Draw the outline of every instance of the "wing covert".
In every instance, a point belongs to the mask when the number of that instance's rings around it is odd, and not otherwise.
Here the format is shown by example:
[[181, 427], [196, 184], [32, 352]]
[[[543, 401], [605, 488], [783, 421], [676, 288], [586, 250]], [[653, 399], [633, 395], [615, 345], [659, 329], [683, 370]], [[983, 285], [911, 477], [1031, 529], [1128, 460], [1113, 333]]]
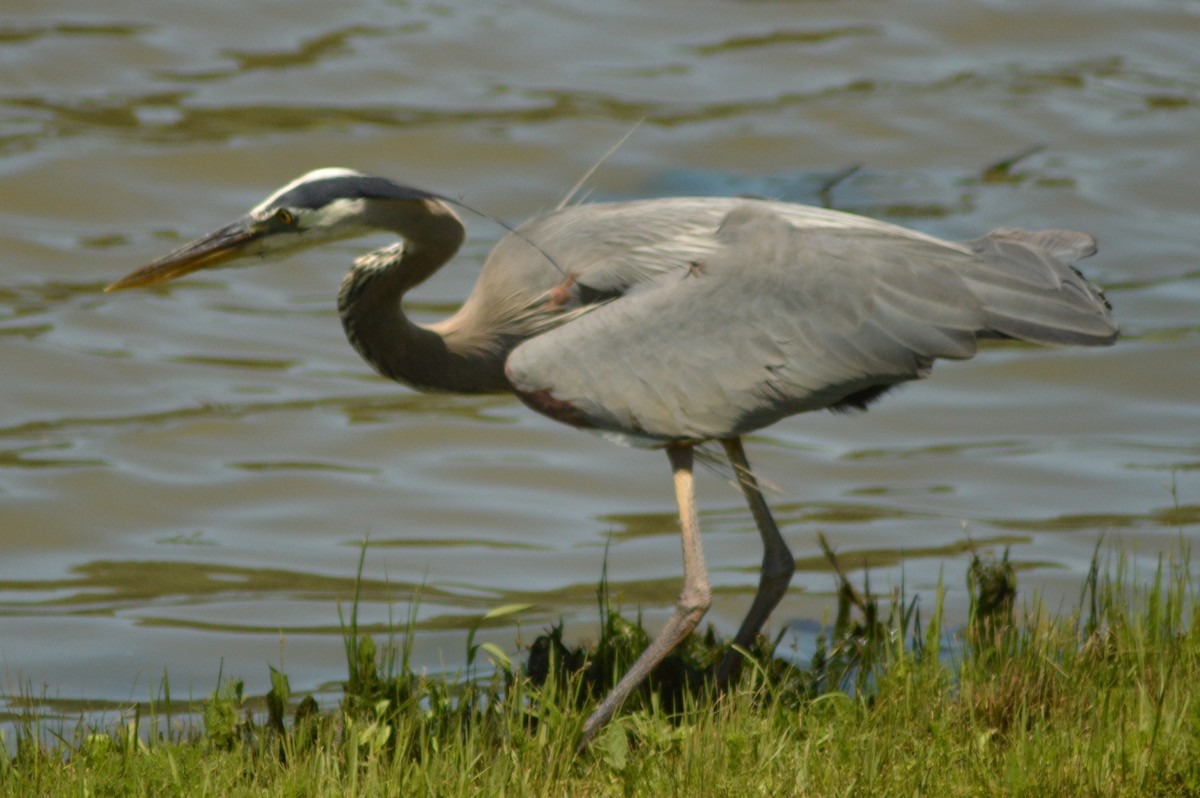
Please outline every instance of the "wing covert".
[[518, 395], [536, 409], [570, 423], [664, 440], [702, 439], [743, 433], [799, 412], [827, 407], [859, 392], [924, 376], [936, 357], [971, 357], [981, 317], [981, 301], [966, 286], [954, 268], [976, 257], [962, 247], [882, 229], [798, 228], [765, 205], [737, 204], [720, 225], [711, 255], [684, 271], [661, 274], [636, 290], [515, 348], [505, 370]]

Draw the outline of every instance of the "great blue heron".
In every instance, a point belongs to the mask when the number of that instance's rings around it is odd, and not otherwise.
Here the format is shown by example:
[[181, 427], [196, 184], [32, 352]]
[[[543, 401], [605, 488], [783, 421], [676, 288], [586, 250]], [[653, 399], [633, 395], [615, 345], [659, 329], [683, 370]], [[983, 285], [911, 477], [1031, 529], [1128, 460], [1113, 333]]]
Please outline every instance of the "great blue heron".
[[394, 231], [403, 241], [358, 258], [341, 285], [337, 305], [347, 337], [363, 358], [382, 375], [422, 390], [473, 393], [512, 392], [530, 407], [556, 420], [623, 441], [667, 450], [681, 521], [684, 583], [673, 614], [657, 637], [584, 723], [584, 745], [652, 669], [694, 629], [710, 605], [710, 590], [699, 535], [692, 477], [694, 447], [719, 440], [736, 474], [765, 547], [760, 579], [753, 602], [717, 672], [725, 684], [788, 587], [795, 565], [746, 459], [740, 436], [802, 411], [863, 409], [897, 383], [925, 377], [936, 358], [970, 358], [979, 338], [1012, 338], [1043, 344], [1108, 345], [1119, 335], [1103, 294], [1068, 263], [1094, 253], [1094, 240], [1083, 232], [1001, 229], [966, 243], [952, 243], [869, 218], [799, 204], [735, 198], [674, 198], [567, 206], [529, 220], [501, 240], [488, 257], [472, 292], [457, 314], [434, 325], [421, 326], [406, 318], [400, 300], [454, 256], [464, 238], [464, 227], [446, 197], [349, 170], [325, 168], [310, 172], [281, 188], [241, 218], [110, 284], [108, 291], [152, 285], [251, 256], [280, 255], [377, 230]]

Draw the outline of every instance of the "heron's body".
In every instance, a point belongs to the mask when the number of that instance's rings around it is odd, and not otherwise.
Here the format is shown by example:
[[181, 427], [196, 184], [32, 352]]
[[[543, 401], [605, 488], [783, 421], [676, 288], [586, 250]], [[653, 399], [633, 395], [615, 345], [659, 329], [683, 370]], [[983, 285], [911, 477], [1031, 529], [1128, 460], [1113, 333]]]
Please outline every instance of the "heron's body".
[[[1009, 337], [1044, 344], [1105, 345], [1118, 334], [1102, 294], [1069, 264], [1094, 252], [1092, 237], [1076, 232], [999, 230], [970, 242], [952, 243], [864, 217], [789, 203], [727, 198], [677, 198], [566, 207], [535, 218], [504, 237], [490, 254], [470, 295], [457, 314], [435, 325], [419, 326], [404, 316], [401, 298], [456, 254], [464, 228], [442, 197], [344, 170], [316, 170], [279, 190], [241, 220], [118, 281], [111, 289], [151, 284], [242, 256], [288, 251], [381, 228], [396, 232], [404, 243], [362, 256], [343, 282], [338, 304], [348, 339], [379, 373], [423, 390], [481, 393], [511, 391], [539, 412], [568, 424], [667, 449], [675, 474], [684, 543], [685, 585], [671, 622], [585, 725], [585, 742], [656, 663], [692, 630], [709, 605], [709, 593], [691, 491], [692, 447], [707, 440], [721, 440], [737, 473], [764, 543], [763, 572], [756, 600], [733, 642], [748, 647], [785, 590], [795, 566], [745, 460], [739, 436], [796, 413], [820, 409], [861, 409], [895, 384], [926, 376], [936, 358], [971, 358], [981, 337]], [[722, 682], [735, 673], [739, 657], [732, 651], [718, 670]]]
[[[686, 273], [721, 248], [714, 234], [727, 214], [738, 206], [781, 217], [805, 228], [843, 230], [867, 229], [934, 242], [918, 233], [863, 217], [797, 204], [721, 198], [669, 198], [665, 199], [569, 206], [531, 219], [503, 238], [488, 256], [472, 292], [457, 314], [431, 328], [447, 339], [451, 349], [480, 356], [460, 379], [445, 362], [446, 374], [426, 374], [421, 370], [435, 365], [427, 358], [407, 366], [410, 372], [386, 373], [405, 366], [387, 362], [385, 353], [396, 350], [396, 326], [380, 325], [385, 342], [363, 353], [365, 358], [388, 376], [413, 385], [439, 381], [432, 388], [462, 392], [507, 392], [513, 387], [504, 375], [504, 363], [515, 346], [589, 310], [668, 276]], [[358, 340], [354, 327], [366, 316], [349, 306], [361, 301], [363, 284], [371, 284], [378, 271], [403, 255], [403, 248], [381, 250], [361, 258], [343, 286], [341, 309], [351, 341]], [[451, 258], [461, 240], [447, 233], [415, 246], [437, 248], [440, 258]], [[375, 287], [380, 295], [387, 294], [389, 313], [396, 284]]]

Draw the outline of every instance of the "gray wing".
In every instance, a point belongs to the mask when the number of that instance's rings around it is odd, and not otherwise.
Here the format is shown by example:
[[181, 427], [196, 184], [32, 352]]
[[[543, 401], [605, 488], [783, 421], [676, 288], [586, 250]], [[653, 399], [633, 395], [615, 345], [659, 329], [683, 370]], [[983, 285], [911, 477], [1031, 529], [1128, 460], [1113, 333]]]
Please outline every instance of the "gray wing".
[[938, 241], [920, 233], [866, 217], [828, 209], [790, 203], [715, 197], [679, 197], [612, 203], [601, 203], [572, 206], [536, 217], [503, 239], [490, 256], [480, 279], [497, 279], [509, 284], [531, 285], [563, 282], [564, 272], [591, 291], [616, 296], [635, 286], [667, 273], [688, 269], [691, 262], [711, 256], [721, 245], [715, 233], [731, 211], [740, 208], [756, 208], [761, 213], [772, 213], [800, 227], [885, 233], [931, 242]]
[[571, 302], [577, 306], [621, 295], [633, 286], [686, 267], [690, 260], [708, 256], [717, 246], [712, 234], [732, 206], [732, 200], [705, 198], [674, 198], [573, 206], [536, 217], [503, 238], [489, 256], [474, 290], [493, 302], [516, 287], [534, 296], [564, 285]]
[[662, 440], [693, 440], [742, 434], [794, 413], [828, 407], [859, 406], [891, 385], [926, 375], [935, 359], [972, 357], [979, 335], [1010, 336], [1046, 343], [1110, 343], [1117, 333], [1100, 293], [1055, 256], [1080, 257], [1091, 245], [1091, 238], [1077, 233], [1001, 231], [965, 245], [950, 244], [884, 224], [800, 226], [777, 211], [791, 206], [745, 202], [729, 212], [713, 237], [709, 255], [686, 268], [660, 274], [620, 297], [515, 348], [505, 368], [516, 393], [533, 408], [572, 424]]
[[692, 260], [708, 256], [718, 247], [713, 234], [734, 201], [717, 198], [673, 198], [656, 200], [572, 206], [533, 218], [503, 238], [489, 255], [468, 299], [447, 325], [475, 330], [475, 338], [493, 336], [495, 349], [503, 352], [529, 338], [587, 311], [590, 306], [608, 302], [667, 273], [685, 271]]
[[496, 330], [512, 329], [522, 340], [531, 327], [556, 324], [556, 316], [619, 298], [669, 274], [687, 273], [694, 262], [708, 259], [723, 246], [715, 232], [734, 208], [751, 207], [780, 216], [800, 227], [885, 233], [934, 242], [921, 234], [868, 218], [812, 206], [732, 198], [684, 197], [572, 206], [533, 218], [502, 239], [492, 251], [462, 312], [474, 324]]

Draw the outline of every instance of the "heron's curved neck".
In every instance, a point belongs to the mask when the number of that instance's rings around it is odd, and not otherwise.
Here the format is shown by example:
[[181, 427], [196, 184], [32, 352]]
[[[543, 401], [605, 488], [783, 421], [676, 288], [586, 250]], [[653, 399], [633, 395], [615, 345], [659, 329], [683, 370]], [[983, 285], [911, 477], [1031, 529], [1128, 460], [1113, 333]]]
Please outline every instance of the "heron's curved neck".
[[405, 242], [360, 257], [344, 280], [338, 298], [339, 311], [347, 338], [364, 359], [382, 375], [422, 390], [440, 390], [470, 393], [507, 391], [508, 384], [503, 374], [503, 355], [487, 345], [486, 331], [469, 331], [451, 319], [429, 328], [410, 321], [400, 305], [404, 294], [430, 277], [456, 253], [464, 238], [464, 226], [449, 208], [436, 201], [426, 201], [388, 218], [385, 225], [403, 238]]

